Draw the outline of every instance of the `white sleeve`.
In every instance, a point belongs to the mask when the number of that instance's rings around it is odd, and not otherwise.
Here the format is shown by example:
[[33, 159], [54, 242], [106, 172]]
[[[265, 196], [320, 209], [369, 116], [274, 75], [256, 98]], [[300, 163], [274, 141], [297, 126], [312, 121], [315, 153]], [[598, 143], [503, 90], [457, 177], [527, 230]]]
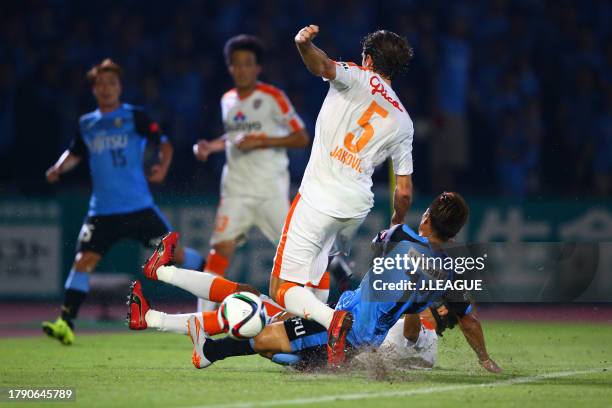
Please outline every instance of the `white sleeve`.
[[400, 140], [400, 142], [393, 147], [391, 156], [395, 175], [409, 175], [413, 173], [412, 147], [413, 133], [412, 126]]
[[277, 95], [271, 96], [275, 99], [275, 103], [273, 103], [272, 114], [274, 121], [280, 125], [286, 128], [289, 133], [298, 131], [304, 128], [304, 124], [302, 120], [295, 110], [289, 99], [284, 92], [281, 92]]
[[336, 75], [335, 79], [329, 81], [331, 86], [341, 91], [351, 88], [354, 84], [358, 82], [361, 77], [363, 70], [364, 69], [355, 64], [350, 62], [335, 62], [336, 70]]

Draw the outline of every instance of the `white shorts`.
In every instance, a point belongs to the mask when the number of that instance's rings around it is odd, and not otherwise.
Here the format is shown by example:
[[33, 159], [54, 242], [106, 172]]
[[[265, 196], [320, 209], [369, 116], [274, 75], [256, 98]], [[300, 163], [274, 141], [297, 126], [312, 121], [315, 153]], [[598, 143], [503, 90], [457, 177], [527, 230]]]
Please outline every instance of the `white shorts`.
[[272, 244], [277, 244], [281, 236], [283, 226], [289, 207], [289, 201], [287, 195], [277, 195], [264, 199], [255, 197], [235, 196], [226, 196], [222, 198], [217, 211], [214, 231], [210, 241], [211, 246], [226, 241], [243, 240], [250, 229], [255, 225]]
[[276, 252], [272, 275], [284, 280], [302, 284], [310, 283], [314, 285], [318, 285], [328, 265], [328, 258], [333, 248], [335, 252], [348, 252], [348, 244], [366, 217], [341, 219], [327, 215], [317, 210], [305, 202], [298, 192], [292, 204], [283, 227], [281, 239]]

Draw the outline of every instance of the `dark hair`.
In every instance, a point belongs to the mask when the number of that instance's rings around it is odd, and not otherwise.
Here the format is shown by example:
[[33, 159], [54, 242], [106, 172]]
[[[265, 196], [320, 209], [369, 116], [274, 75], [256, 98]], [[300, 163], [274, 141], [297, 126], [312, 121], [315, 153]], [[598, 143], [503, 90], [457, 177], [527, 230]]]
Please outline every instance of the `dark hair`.
[[105, 72], [111, 72], [116, 74], [120, 79], [122, 76], [122, 70], [120, 66], [109, 58], [105, 58], [101, 63], [95, 65], [87, 72], [86, 77], [89, 82], [93, 85], [95, 82], [99, 74]]
[[461, 229], [467, 220], [469, 213], [469, 208], [462, 196], [458, 193], [454, 192], [444, 192], [433, 200], [429, 207], [429, 212], [433, 230], [436, 236], [442, 240], [446, 241], [455, 236]]
[[232, 54], [236, 51], [242, 50], [254, 53], [257, 64], [262, 65], [264, 54], [264, 48], [262, 42], [257, 37], [250, 35], [242, 34], [230, 38], [226, 43], [224, 47], [224, 54], [227, 65], [230, 65]]
[[369, 34], [362, 39], [362, 50], [364, 55], [370, 55], [373, 61], [373, 70], [386, 78], [391, 79], [406, 71], [408, 65], [414, 54], [413, 49], [406, 39], [388, 30], [379, 30]]

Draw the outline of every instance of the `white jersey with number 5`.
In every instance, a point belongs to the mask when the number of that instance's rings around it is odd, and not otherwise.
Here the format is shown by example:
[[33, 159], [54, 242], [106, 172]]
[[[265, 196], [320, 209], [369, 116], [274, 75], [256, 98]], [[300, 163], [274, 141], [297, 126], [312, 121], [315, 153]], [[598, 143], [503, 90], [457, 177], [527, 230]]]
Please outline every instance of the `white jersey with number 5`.
[[413, 124], [406, 110], [391, 87], [376, 73], [353, 63], [339, 62], [336, 66], [336, 79], [329, 81], [330, 88], [318, 116], [311, 155], [300, 189], [301, 196], [309, 205], [330, 216], [341, 218], [365, 217], [373, 206], [372, 175], [375, 167], [391, 156], [395, 175], [411, 175], [413, 170], [412, 154]]

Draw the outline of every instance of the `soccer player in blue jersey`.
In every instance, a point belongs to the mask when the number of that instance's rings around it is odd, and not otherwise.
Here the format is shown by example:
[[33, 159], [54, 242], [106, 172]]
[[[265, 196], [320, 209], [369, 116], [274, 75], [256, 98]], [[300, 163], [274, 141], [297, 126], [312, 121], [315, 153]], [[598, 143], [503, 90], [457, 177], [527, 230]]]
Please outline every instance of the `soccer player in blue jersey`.
[[[390, 330], [404, 315], [405, 332], [416, 343], [420, 328], [418, 314], [430, 307], [434, 302], [442, 300], [448, 293], [444, 291], [420, 290], [420, 283], [434, 280], [453, 281], [454, 271], [418, 269], [414, 274], [407, 274], [403, 268], [392, 268], [380, 275], [374, 274], [372, 268], [356, 290], [343, 292], [335, 309], [350, 311], [354, 317], [353, 326], [347, 335], [348, 355], [355, 355], [360, 349], [380, 346]], [[323, 366], [326, 362], [327, 330], [316, 322], [298, 317], [269, 325], [250, 342], [236, 341], [229, 338], [214, 340], [206, 337], [198, 318], [194, 316], [189, 320], [190, 335], [194, 344], [193, 361], [196, 368], [204, 368], [216, 361], [227, 357], [257, 353], [272, 358], [281, 353], [290, 353], [309, 367]], [[406, 225], [401, 224], [379, 233], [373, 242], [377, 257], [395, 258], [396, 254], [402, 255], [447, 258], [442, 246], [457, 234], [466, 222], [469, 210], [463, 198], [458, 193], [446, 192], [436, 197], [422, 217], [417, 234]], [[453, 302], [453, 309], [463, 323], [464, 334], [481, 359], [490, 360], [487, 354], [480, 324], [471, 315], [472, 307], [469, 302]], [[416, 283], [415, 290], [388, 291], [376, 292], [374, 282], [377, 278], [389, 283], [397, 283], [407, 279]], [[487, 365], [481, 361], [484, 367], [490, 371]]]
[[[75, 259], [65, 285], [65, 296], [60, 317], [54, 322], [43, 322], [43, 332], [67, 345], [74, 343], [74, 320], [89, 291], [90, 275], [104, 255], [116, 242], [125, 239], [136, 240], [149, 247], [154, 247], [171, 228], [168, 222], [154, 203], [148, 183], [162, 183], [172, 162], [173, 148], [167, 137], [162, 132], [158, 124], [141, 109], [121, 102], [120, 98], [122, 90], [120, 66], [108, 58], [88, 71], [87, 76], [99, 109], [81, 116], [76, 135], [68, 148], [46, 172], [47, 180], [51, 183], [57, 182], [63, 174], [71, 170], [84, 159], [88, 161], [93, 187], [87, 215], [79, 235]], [[175, 255], [176, 263], [191, 269], [202, 269], [205, 260], [195, 250], [178, 246]], [[144, 155], [148, 143], [159, 152], [158, 162], [145, 173], [144, 164]]]

